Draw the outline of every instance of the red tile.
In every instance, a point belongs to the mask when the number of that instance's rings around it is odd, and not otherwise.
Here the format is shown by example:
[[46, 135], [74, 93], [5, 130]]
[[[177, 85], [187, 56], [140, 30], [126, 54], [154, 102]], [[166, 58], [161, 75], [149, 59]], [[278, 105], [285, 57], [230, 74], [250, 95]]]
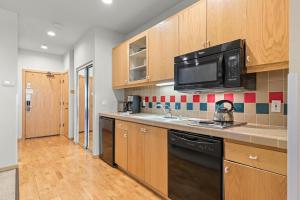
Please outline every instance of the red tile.
[[149, 100], [149, 96], [146, 96], [145, 98], [145, 102], [147, 102], [148, 104]]
[[181, 97], [181, 101], [182, 103], [187, 102], [187, 96], [186, 95], [182, 95]]
[[152, 102], [156, 102], [157, 100], [156, 96], [153, 96], [152, 98]]
[[165, 102], [166, 101], [166, 97], [165, 96], [161, 96], [160, 101], [161, 102]]
[[170, 96], [170, 102], [175, 102], [175, 96]]
[[269, 103], [272, 103], [273, 100], [280, 100], [283, 104], [283, 92], [270, 92], [269, 95]]
[[227, 93], [225, 94], [224, 95], [224, 99], [227, 100], [232, 101], [233, 103], [234, 99], [234, 94], [232, 93]]
[[215, 103], [215, 94], [208, 94], [207, 97], [207, 103]]
[[244, 103], [256, 103], [256, 93], [244, 93]]
[[193, 102], [195, 103], [199, 103], [200, 101], [200, 95], [193, 95]]

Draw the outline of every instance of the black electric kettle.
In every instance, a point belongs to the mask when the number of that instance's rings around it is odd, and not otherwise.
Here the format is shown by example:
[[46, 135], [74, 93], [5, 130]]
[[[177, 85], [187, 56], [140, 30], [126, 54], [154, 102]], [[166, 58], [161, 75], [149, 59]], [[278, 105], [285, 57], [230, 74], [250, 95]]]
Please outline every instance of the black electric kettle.
[[[235, 108], [234, 107], [233, 102], [232, 102], [228, 100], [222, 100], [217, 102], [216, 103], [216, 109], [214, 115], [213, 121], [217, 122], [226, 123], [224, 122], [230, 123], [234, 122], [234, 119], [233, 112]], [[231, 108], [222, 107], [222, 105], [225, 103], [229, 103], [231, 106]]]

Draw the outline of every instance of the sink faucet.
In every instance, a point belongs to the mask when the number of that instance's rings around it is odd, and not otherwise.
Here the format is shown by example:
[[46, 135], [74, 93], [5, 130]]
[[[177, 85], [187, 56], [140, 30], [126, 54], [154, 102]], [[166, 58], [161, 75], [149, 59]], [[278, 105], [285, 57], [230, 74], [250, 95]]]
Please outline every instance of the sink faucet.
[[164, 111], [165, 115], [164, 117], [167, 118], [172, 118], [172, 115], [170, 106], [165, 105], [164, 107], [162, 104], [157, 104], [157, 108], [160, 108]]

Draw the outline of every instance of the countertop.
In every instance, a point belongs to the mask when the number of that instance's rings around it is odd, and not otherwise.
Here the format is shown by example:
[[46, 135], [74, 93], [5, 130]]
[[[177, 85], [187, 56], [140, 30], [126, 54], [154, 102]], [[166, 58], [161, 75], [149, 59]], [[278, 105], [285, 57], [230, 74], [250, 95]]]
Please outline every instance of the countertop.
[[147, 125], [169, 129], [173, 129], [211, 136], [220, 137], [226, 139], [236, 140], [237, 141], [260, 145], [282, 149], [287, 149], [287, 129], [275, 127], [269, 127], [249, 125], [235, 127], [223, 129], [219, 129], [203, 127], [189, 125], [189, 118], [184, 118], [180, 120], [176, 120], [164, 119], [163, 116], [151, 114], [142, 113], [138, 114], [114, 113], [109, 113], [100, 113], [100, 116], [108, 117], [131, 122], [139, 123]]

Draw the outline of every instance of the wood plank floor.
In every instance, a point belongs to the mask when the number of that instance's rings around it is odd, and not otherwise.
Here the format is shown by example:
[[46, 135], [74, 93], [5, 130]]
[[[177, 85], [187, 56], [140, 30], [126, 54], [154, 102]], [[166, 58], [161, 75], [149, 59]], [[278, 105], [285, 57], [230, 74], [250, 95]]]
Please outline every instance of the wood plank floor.
[[90, 153], [85, 151], [62, 136], [51, 137], [38, 139], [25, 140], [19, 142], [19, 146], [20, 186], [20, 200], [160, 200], [160, 198], [144, 187], [118, 170], [111, 167], [99, 159], [92, 157]]

